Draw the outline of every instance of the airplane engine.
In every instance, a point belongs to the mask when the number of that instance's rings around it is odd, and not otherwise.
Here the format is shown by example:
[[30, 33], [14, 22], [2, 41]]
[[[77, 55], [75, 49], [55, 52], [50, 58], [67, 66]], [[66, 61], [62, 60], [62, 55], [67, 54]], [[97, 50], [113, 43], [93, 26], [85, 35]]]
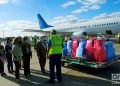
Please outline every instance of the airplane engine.
[[82, 38], [83, 33], [87, 33], [83, 31], [84, 32], [74, 32], [71, 36], [72, 39], [76, 38], [80, 39], [78, 38]]

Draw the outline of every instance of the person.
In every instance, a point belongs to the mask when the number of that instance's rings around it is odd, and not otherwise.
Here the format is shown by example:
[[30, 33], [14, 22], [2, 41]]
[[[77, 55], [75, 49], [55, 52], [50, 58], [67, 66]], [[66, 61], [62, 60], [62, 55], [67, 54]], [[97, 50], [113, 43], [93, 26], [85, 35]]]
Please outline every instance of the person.
[[97, 39], [100, 39], [98, 40], [102, 39], [102, 34], [100, 33], [97, 34]]
[[1, 76], [7, 75], [6, 74], [4, 71], [4, 67], [5, 55], [5, 50], [2, 44], [1, 45], [1, 40], [0, 43], [0, 70]]
[[12, 40], [9, 38], [7, 38], [7, 42], [5, 46], [6, 56], [7, 60], [8, 64], [7, 62], [8, 71], [9, 73], [13, 73], [14, 71], [13, 72], [13, 67], [12, 54], [12, 42], [11, 44]]
[[120, 33], [118, 33], [118, 38], [120, 44]]
[[68, 37], [65, 37], [63, 43], [62, 56], [62, 58], [65, 58], [67, 55], [67, 43]]
[[38, 37], [35, 35], [33, 38], [33, 44], [35, 51], [37, 47], [36, 48], [37, 44]]
[[19, 37], [15, 38], [15, 39], [13, 43], [14, 45], [12, 50], [14, 65], [15, 63], [15, 76], [16, 80], [19, 80], [19, 75], [20, 63], [22, 59], [23, 53], [22, 52], [21, 45], [21, 41]]
[[67, 43], [67, 56], [70, 57], [72, 56], [72, 41], [71, 37], [69, 37]]
[[88, 34], [85, 32], [83, 32], [82, 35], [83, 36], [82, 39], [88, 40], [89, 38]]
[[23, 40], [23, 42], [21, 46], [23, 54], [23, 58], [24, 70], [24, 75], [26, 76], [30, 76], [30, 58], [32, 58], [31, 46], [30, 43], [29, 45], [30, 41], [28, 37], [24, 37]]
[[37, 44], [37, 54], [40, 66], [42, 73], [45, 73], [45, 67], [46, 61], [47, 49], [46, 45], [45, 40], [43, 37], [40, 37], [40, 40]]
[[56, 32], [56, 30], [52, 30], [51, 33], [51, 35], [48, 40], [48, 50], [49, 62], [50, 68], [49, 66], [50, 72], [50, 79], [46, 82], [53, 84], [51, 83], [55, 83], [55, 65], [56, 67], [56, 73], [58, 82], [61, 82], [62, 81], [61, 72], [61, 64], [62, 50], [62, 39]]
[[[19, 44], [20, 48], [22, 46], [20, 45], [24, 42], [23, 41], [21, 36], [18, 36], [18, 39], [20, 43]], [[23, 60], [22, 58], [21, 61], [19, 63], [20, 70], [22, 70], [22, 67], [24, 67]]]

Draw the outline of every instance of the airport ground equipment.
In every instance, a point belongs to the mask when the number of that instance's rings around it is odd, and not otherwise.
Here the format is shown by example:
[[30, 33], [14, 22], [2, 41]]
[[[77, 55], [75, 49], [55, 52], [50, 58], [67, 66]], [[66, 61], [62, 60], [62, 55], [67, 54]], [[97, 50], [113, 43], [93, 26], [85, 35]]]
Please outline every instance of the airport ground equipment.
[[62, 63], [63, 67], [65, 63], [68, 63], [81, 65], [90, 67], [98, 69], [99, 68], [105, 68], [117, 62], [118, 62], [119, 58], [120, 58], [120, 54], [117, 54], [115, 55], [116, 57], [108, 61], [104, 62], [97, 62], [86, 59], [86, 57], [81, 58], [77, 58], [67, 57], [61, 59]]

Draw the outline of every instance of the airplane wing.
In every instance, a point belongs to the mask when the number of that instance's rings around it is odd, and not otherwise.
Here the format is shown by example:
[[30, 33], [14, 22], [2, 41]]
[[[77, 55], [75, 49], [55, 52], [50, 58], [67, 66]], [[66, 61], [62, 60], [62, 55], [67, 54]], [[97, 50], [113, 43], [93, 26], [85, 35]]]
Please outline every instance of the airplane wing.
[[[45, 31], [41, 30], [29, 29], [24, 29], [23, 32], [34, 32], [43, 33], [50, 34], [51, 31]], [[56, 31], [58, 34], [65, 35], [70, 35], [74, 32], [68, 32]]]

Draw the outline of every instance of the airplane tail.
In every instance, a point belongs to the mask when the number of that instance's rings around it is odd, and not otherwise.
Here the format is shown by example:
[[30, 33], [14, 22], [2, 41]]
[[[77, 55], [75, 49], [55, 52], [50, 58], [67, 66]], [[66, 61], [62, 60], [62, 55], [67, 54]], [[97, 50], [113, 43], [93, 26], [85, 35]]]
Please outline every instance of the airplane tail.
[[50, 27], [54, 27], [52, 26], [47, 24], [40, 14], [37, 14], [38, 19], [40, 27], [40, 29], [44, 29]]

